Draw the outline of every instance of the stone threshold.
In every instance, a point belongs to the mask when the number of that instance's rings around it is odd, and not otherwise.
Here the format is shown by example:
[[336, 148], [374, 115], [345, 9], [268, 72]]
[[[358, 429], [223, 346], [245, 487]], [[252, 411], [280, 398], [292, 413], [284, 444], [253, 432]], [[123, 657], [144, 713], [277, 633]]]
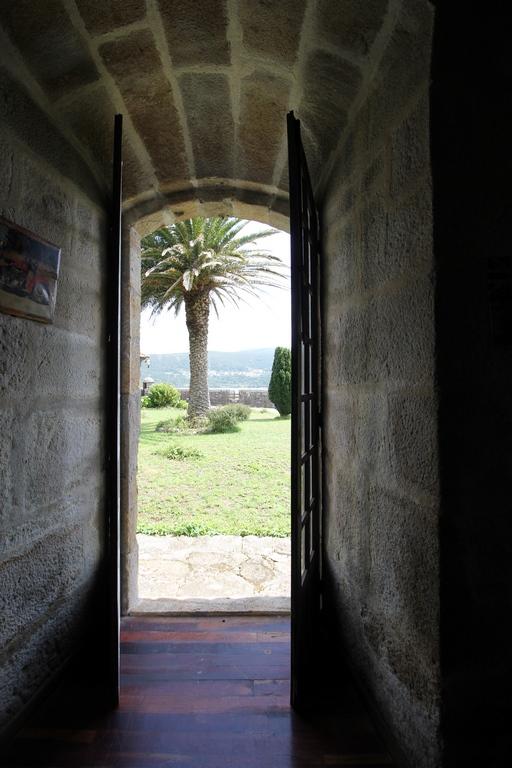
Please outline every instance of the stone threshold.
[[170, 615], [197, 614], [210, 615], [235, 614], [288, 615], [290, 611], [290, 539], [271, 537], [210, 536], [192, 537], [150, 536], [139, 534], [137, 538], [139, 549], [138, 601], [130, 608], [130, 615]]

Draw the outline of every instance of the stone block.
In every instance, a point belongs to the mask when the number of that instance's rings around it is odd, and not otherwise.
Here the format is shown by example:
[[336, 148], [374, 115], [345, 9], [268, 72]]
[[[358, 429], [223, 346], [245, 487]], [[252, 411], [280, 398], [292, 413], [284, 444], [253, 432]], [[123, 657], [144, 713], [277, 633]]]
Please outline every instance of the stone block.
[[[438, 521], [436, 509], [425, 508], [385, 491], [380, 486], [372, 486], [368, 498], [369, 516], [368, 520], [370, 549], [371, 575], [368, 603], [378, 612], [386, 629], [383, 642], [390, 642], [391, 636], [418, 661], [423, 659], [425, 673], [435, 674], [433, 666], [438, 648], [439, 597]], [[407, 667], [405, 652], [403, 662], [396, 656], [394, 673], [401, 677], [402, 681], [414, 685], [414, 670]]]
[[26, 228], [57, 246], [61, 249], [61, 259], [71, 251], [72, 237], [74, 222], [74, 203], [71, 189], [66, 189], [52, 182], [50, 176], [28, 162], [24, 174], [24, 178], [22, 194], [22, 204], [16, 223]]
[[94, 158], [107, 179], [112, 165], [114, 116], [116, 111], [106, 90], [102, 85], [93, 90], [82, 94], [80, 99], [64, 103], [59, 111], [63, 119], [72, 129], [76, 136]]
[[264, 0], [241, 0], [239, 7], [239, 14], [242, 31], [242, 42], [244, 51], [250, 56], [256, 56], [265, 59], [275, 61], [285, 66], [293, 66], [297, 58], [303, 20], [306, 4], [305, 0], [283, 0], [277, 4], [270, 5]]
[[128, 460], [122, 464], [121, 471], [122, 478], [128, 478], [131, 480], [135, 477], [137, 468], [138, 443], [140, 428], [140, 391], [132, 394], [123, 394], [121, 397], [121, 428], [122, 440], [124, 448], [124, 455]]
[[[102, 334], [104, 330], [104, 319], [100, 310], [104, 295], [103, 290], [104, 274], [98, 273], [97, 279], [90, 279], [88, 275], [64, 265], [62, 266], [59, 279], [53, 327], [87, 336], [97, 344], [97, 353], [98, 361], [101, 357]], [[80, 297], [78, 302], [76, 296]]]
[[132, 90], [142, 95], [149, 77], [161, 70], [161, 61], [152, 32], [148, 29], [141, 29], [132, 32], [124, 37], [106, 42], [100, 45], [99, 52], [107, 68], [116, 81], [123, 84], [124, 89], [128, 90], [132, 84]]
[[31, 333], [33, 327], [25, 321], [14, 317], [0, 315], [0, 398], [8, 402], [13, 395], [26, 393], [26, 382], [27, 376], [32, 370], [32, 362], [35, 351], [34, 346], [34, 337]]
[[437, 420], [438, 403], [435, 395], [425, 392], [419, 393], [409, 392], [393, 392], [388, 394], [388, 412], [386, 422], [386, 461], [381, 470], [381, 476], [393, 478], [398, 485], [411, 489], [417, 489], [418, 493], [436, 498], [439, 492], [439, 482]]
[[400, 14], [375, 77], [368, 103], [370, 120], [369, 135], [370, 144], [377, 145], [381, 143], [384, 135], [400, 124], [408, 104], [420, 90], [427, 88], [430, 76], [430, 64], [433, 11], [429, 3], [413, 2], [402, 6]]
[[[27, 392], [36, 392], [39, 397], [55, 400], [77, 398], [95, 408], [99, 408], [100, 390], [104, 365], [104, 353], [95, 340], [89, 339], [83, 335], [58, 330], [50, 326], [40, 326], [37, 330], [33, 360], [30, 372], [27, 372]], [[99, 315], [99, 301], [95, 308], [95, 314]]]
[[160, 57], [150, 30], [137, 30], [124, 38], [103, 44], [99, 50], [104, 62], [118, 84], [133, 122], [153, 162], [155, 173], [159, 180], [169, 182], [189, 177], [186, 161], [181, 124], [174, 102], [170, 83], [163, 74]]
[[324, 243], [325, 253], [329, 255], [325, 260], [324, 267], [325, 281], [324, 279], [325, 291], [324, 302], [327, 307], [335, 312], [336, 308], [343, 299], [361, 290], [361, 279], [359, 259], [360, 245], [357, 240], [358, 231], [352, 222], [339, 226], [333, 225], [324, 230]]
[[123, 202], [126, 204], [132, 203], [137, 196], [148, 192], [155, 184], [152, 168], [146, 167], [142, 162], [131, 143], [128, 136], [125, 136], [123, 144]]
[[136, 94], [124, 95], [133, 122], [152, 160], [156, 177], [161, 181], [169, 183], [183, 179], [188, 179], [190, 175], [185, 155], [182, 130], [179, 116], [174, 103], [170, 85], [164, 77], [155, 77], [151, 82], [151, 88], [145, 88], [146, 96], [141, 100]]
[[86, 627], [85, 617], [91, 608], [90, 601], [91, 584], [82, 584], [68, 600], [55, 605], [42, 621], [29, 625], [19, 637], [19, 641], [2, 660], [2, 676], [0, 676], [0, 727], [7, 726], [38, 691], [45, 681], [55, 673], [79, 641]]
[[434, 349], [434, 299], [432, 281], [426, 276], [404, 284], [392, 292], [376, 296], [360, 304], [344, 307], [338, 314], [334, 311], [330, 313], [328, 338], [325, 353], [333, 370], [332, 377], [333, 386], [370, 382], [374, 383], [386, 381], [401, 385], [433, 381]]
[[428, 179], [420, 187], [414, 196], [408, 199], [398, 208], [385, 212], [380, 201], [375, 200], [366, 208], [361, 210], [362, 254], [362, 269], [365, 289], [373, 289], [391, 280], [395, 280], [401, 276], [416, 271], [426, 273], [433, 267], [431, 187]]
[[0, 441], [0, 487], [2, 490], [2, 502], [0, 506], [0, 527], [3, 527], [4, 519], [9, 513], [13, 503], [13, 487], [16, 480], [12, 465], [12, 443], [8, 436], [12, 435], [16, 424], [14, 412], [10, 409], [0, 409], [0, 433], [3, 437]]
[[321, 50], [314, 50], [309, 56], [305, 64], [304, 87], [303, 99], [300, 105], [299, 116], [304, 125], [311, 131], [321, 151], [322, 159], [326, 159], [335, 147], [347, 120], [347, 112], [360, 87], [361, 73], [358, 67], [343, 59]]
[[13, 141], [6, 135], [0, 134], [0, 177], [5, 180], [2, 192], [0, 207], [0, 215], [11, 221], [15, 221], [20, 207], [20, 203], [22, 183], [21, 163], [17, 159], [17, 149]]
[[[83, 159], [62, 134], [59, 133], [44, 111], [32, 100], [23, 86], [4, 68], [0, 66], [0, 101], [3, 107], [2, 116], [4, 125], [15, 133], [17, 140], [22, 142], [37, 155], [44, 159], [45, 167], [54, 169], [71, 182], [75, 189], [81, 189], [92, 200], [104, 205], [104, 193]], [[21, 217], [24, 211], [24, 202], [20, 201], [19, 212]], [[47, 172], [48, 179], [52, 172]], [[37, 130], [32, 129], [37, 125]]]
[[26, 492], [25, 505], [28, 516], [45, 506], [59, 502], [71, 492], [75, 492], [89, 477], [97, 477], [101, 474], [103, 459], [104, 431], [101, 419], [97, 415], [80, 413], [72, 410], [56, 409], [31, 413], [25, 420], [23, 438], [25, 446], [24, 455], [24, 474], [26, 482]]
[[385, 379], [404, 384], [423, 383], [432, 384], [434, 376], [434, 293], [432, 281], [429, 276], [421, 277], [406, 283], [394, 293], [380, 295], [370, 302], [367, 319], [365, 323], [367, 359], [367, 379], [375, 382]]
[[367, 55], [384, 19], [388, 4], [387, 0], [370, 0], [363, 3], [358, 0], [345, 0], [341, 3], [332, 2], [332, 0], [319, 0], [316, 11], [316, 32], [320, 40], [324, 40], [334, 46], [341, 52], [363, 57]]
[[236, 176], [240, 178], [257, 181], [271, 185], [273, 180], [275, 162], [285, 137], [285, 120], [289, 97], [290, 81], [262, 72], [256, 72], [242, 80], [239, 139]]
[[20, 51], [33, 75], [52, 98], [57, 98], [80, 86], [88, 84], [98, 79], [99, 75], [95, 65], [80, 36], [74, 27], [60, 0], [47, 0], [43, 3], [34, 3], [29, 0], [20, 0], [14, 4], [7, 4], [2, 9], [2, 23], [12, 41]]
[[0, 563], [0, 576], [3, 586], [0, 598], [0, 609], [2, 617], [2, 626], [0, 636], [0, 652], [22, 632], [24, 628], [36, 621], [41, 615], [47, 614], [55, 601], [63, 598], [79, 586], [83, 564], [83, 526], [74, 526], [69, 529], [51, 534], [24, 552], [6, 562]]
[[102, 0], [80, 0], [77, 4], [81, 16], [89, 32], [93, 35], [104, 34], [115, 29], [135, 22], [144, 18], [146, 13], [146, 3], [142, 0], [111, 0], [107, 3]]
[[411, 187], [415, 187], [421, 177], [430, 174], [430, 142], [428, 93], [424, 93], [412, 111], [393, 133], [391, 147], [392, 151], [391, 162], [390, 193], [392, 198], [403, 198]]
[[338, 310], [329, 307], [327, 334], [324, 343], [324, 355], [326, 363], [329, 386], [335, 388], [340, 388], [348, 384], [356, 384], [364, 382], [367, 377], [367, 354], [361, 350], [366, 350], [367, 326], [367, 319], [364, 312], [357, 307]]
[[358, 212], [358, 230], [360, 234], [360, 244], [362, 283], [365, 290], [376, 288], [390, 280], [394, 279], [402, 272], [408, 271], [406, 263], [400, 268], [403, 257], [401, 253], [393, 251], [389, 252], [387, 241], [387, 230], [388, 218], [383, 199], [379, 197], [371, 200]]
[[202, 0], [200, 4], [195, 0], [159, 0], [159, 9], [174, 66], [213, 65], [230, 64], [230, 45], [227, 39], [228, 22], [226, 4], [224, 0]]
[[220, 74], [185, 74], [180, 79], [180, 84], [194, 156], [196, 178], [211, 176], [231, 178], [233, 174], [234, 131], [230, 89], [227, 77]]

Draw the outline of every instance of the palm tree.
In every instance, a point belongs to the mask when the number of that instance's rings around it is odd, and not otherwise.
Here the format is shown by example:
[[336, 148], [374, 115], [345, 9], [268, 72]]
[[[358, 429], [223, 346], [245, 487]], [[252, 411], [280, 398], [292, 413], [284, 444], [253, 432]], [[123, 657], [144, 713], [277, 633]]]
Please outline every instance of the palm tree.
[[208, 329], [210, 305], [217, 314], [227, 300], [237, 306], [243, 294], [256, 295], [256, 286], [277, 286], [282, 275], [278, 270], [282, 260], [264, 251], [245, 247], [264, 237], [275, 234], [275, 230], [270, 229], [247, 235], [240, 234], [247, 221], [231, 217], [200, 218], [180, 222], [159, 229], [142, 239], [142, 307], [151, 307], [154, 313], [159, 313], [165, 308], [174, 310], [176, 315], [184, 305], [189, 339], [190, 363], [189, 419], [206, 414], [210, 407], [208, 384]]

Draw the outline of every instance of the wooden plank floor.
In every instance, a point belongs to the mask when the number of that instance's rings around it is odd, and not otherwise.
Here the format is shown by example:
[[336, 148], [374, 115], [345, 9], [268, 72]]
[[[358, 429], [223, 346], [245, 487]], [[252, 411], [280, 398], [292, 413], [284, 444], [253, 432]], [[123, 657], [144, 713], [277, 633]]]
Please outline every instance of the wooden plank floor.
[[18, 736], [1, 765], [7, 768], [316, 768], [344, 766], [387, 766], [392, 765], [349, 682], [338, 695], [336, 710], [328, 705], [306, 721], [289, 708], [289, 620], [284, 617], [204, 617], [200, 618], [131, 617], [122, 622], [122, 694], [119, 710], [102, 715], [85, 705], [76, 686], [66, 692], [61, 690]]

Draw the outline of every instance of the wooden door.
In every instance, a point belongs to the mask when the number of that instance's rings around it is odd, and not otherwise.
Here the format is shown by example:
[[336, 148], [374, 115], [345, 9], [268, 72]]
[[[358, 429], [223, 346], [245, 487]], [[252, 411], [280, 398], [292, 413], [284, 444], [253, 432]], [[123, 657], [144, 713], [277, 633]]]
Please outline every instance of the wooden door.
[[292, 492], [291, 496], [292, 530], [292, 581], [291, 594], [292, 616], [292, 638], [291, 703], [295, 708], [306, 709], [314, 688], [321, 605], [321, 508], [320, 351], [320, 258], [318, 218], [300, 132], [300, 123], [291, 112], [288, 116], [288, 139], [292, 294]]
[[108, 272], [107, 368], [108, 381], [106, 431], [107, 451], [106, 463], [107, 481], [107, 521], [108, 615], [109, 637], [107, 655], [106, 688], [110, 706], [117, 707], [119, 702], [120, 680], [120, 315], [121, 237], [122, 175], [122, 115], [116, 115], [114, 128], [112, 200], [111, 212], [109, 257], [107, 266]]

